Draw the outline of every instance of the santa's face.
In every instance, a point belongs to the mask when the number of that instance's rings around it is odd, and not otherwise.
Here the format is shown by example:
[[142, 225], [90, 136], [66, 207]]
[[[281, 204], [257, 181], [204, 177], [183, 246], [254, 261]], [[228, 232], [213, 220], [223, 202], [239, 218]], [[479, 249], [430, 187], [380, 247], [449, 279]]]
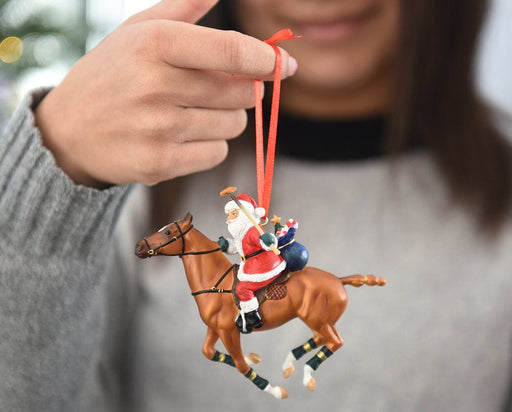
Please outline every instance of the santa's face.
[[246, 214], [241, 214], [239, 209], [231, 209], [227, 211], [226, 222], [228, 226], [228, 230], [234, 239], [240, 239], [244, 236], [247, 231], [251, 226], [251, 222], [249, 220], [245, 215]]
[[231, 209], [229, 210], [228, 210], [226, 214], [227, 214], [226, 221], [228, 224], [232, 221], [236, 220], [238, 218], [239, 214], [239, 209]]

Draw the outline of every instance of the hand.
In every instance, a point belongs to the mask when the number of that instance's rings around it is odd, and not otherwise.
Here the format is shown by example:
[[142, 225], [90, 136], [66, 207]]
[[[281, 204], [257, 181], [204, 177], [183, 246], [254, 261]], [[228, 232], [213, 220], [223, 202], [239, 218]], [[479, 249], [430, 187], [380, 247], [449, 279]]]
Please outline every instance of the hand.
[[276, 237], [273, 234], [269, 233], [264, 233], [260, 235], [260, 239], [266, 246], [271, 247], [272, 245], [276, 245], [277, 243]]
[[229, 243], [227, 239], [226, 239], [222, 236], [220, 236], [217, 242], [218, 243], [220, 248], [223, 253], [227, 252], [229, 245]]
[[[60, 84], [47, 95], [36, 109], [36, 123], [42, 133], [44, 145], [53, 153], [58, 165], [77, 183], [97, 187], [113, 184], [140, 182], [150, 185], [179, 176], [211, 168], [221, 162], [227, 154], [227, 140], [236, 137], [244, 130], [247, 121], [244, 109], [254, 106], [253, 78], [271, 79], [274, 68], [275, 54], [272, 47], [254, 38], [233, 31], [223, 31], [192, 25], [215, 4], [214, 0], [166, 0], [130, 18], [78, 62]], [[297, 63], [283, 50], [283, 76], [294, 73]]]

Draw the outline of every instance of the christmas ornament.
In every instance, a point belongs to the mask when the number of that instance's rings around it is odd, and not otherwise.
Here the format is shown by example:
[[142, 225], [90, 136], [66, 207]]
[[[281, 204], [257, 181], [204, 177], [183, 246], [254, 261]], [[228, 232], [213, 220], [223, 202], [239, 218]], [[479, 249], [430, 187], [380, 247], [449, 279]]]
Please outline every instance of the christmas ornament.
[[[182, 260], [189, 285], [198, 307], [201, 318], [208, 327], [202, 353], [210, 360], [235, 367], [260, 389], [279, 399], [288, 397], [287, 393], [282, 387], [273, 385], [254, 370], [253, 366], [262, 360], [258, 355], [251, 353], [244, 356], [240, 342], [240, 332], [233, 321], [239, 312], [234, 302], [233, 292], [237, 277], [238, 267], [230, 262], [222, 252], [217, 242], [208, 238], [192, 225], [192, 214], [187, 214], [183, 220], [171, 223], [152, 235], [139, 241], [135, 248], [136, 255], [141, 258], [156, 256], [179, 256]], [[310, 339], [289, 352], [282, 366], [284, 377], [289, 377], [295, 370], [294, 363], [312, 350], [318, 350], [304, 365], [303, 383], [309, 390], [314, 391], [316, 383], [312, 373], [343, 345], [343, 340], [334, 326], [345, 310], [347, 303], [347, 295], [345, 285], [357, 286], [368, 285], [385, 285], [385, 279], [371, 275], [353, 275], [339, 278], [332, 274], [316, 268], [307, 267], [290, 275], [286, 283], [279, 283], [281, 290], [276, 291], [272, 285], [268, 287], [258, 296], [258, 300], [264, 301], [260, 308], [261, 317], [265, 320], [263, 326], [255, 331], [261, 331], [275, 328], [296, 317], [300, 318], [311, 330], [313, 335]], [[216, 349], [215, 345], [220, 338], [228, 353], [222, 353]]]
[[[221, 237], [214, 242], [192, 226], [192, 215], [188, 213], [183, 220], [174, 222], [138, 242], [135, 248], [136, 255], [141, 258], [156, 256], [178, 256], [182, 259], [186, 275], [202, 319], [207, 326], [207, 333], [202, 352], [208, 359], [235, 367], [260, 389], [282, 400], [289, 396], [282, 387], [272, 385], [252, 368], [261, 358], [253, 353], [244, 356], [240, 343], [240, 333], [248, 333], [275, 328], [298, 316], [312, 331], [312, 338], [288, 353], [282, 367], [286, 379], [295, 371], [294, 363], [312, 350], [319, 349], [304, 365], [303, 384], [312, 392], [316, 384], [312, 373], [344, 344], [335, 326], [347, 306], [347, 294], [344, 286], [385, 285], [386, 279], [370, 275], [355, 275], [340, 277], [307, 265], [309, 254], [305, 246], [295, 241], [299, 222], [290, 218], [283, 224], [278, 216], [273, 217], [274, 233], [265, 232], [263, 226], [268, 220], [273, 175], [281, 76], [281, 54], [274, 42], [296, 38], [289, 29], [280, 31], [266, 41], [275, 49], [276, 57], [270, 123], [265, 157], [263, 143], [261, 81], [255, 79], [256, 153], [257, 202], [246, 193], [236, 194], [236, 187], [227, 187], [220, 194], [231, 199], [225, 204], [226, 220], [232, 239]], [[240, 254], [240, 264], [231, 264], [223, 252]], [[214, 346], [220, 338], [228, 353], [219, 352]]]

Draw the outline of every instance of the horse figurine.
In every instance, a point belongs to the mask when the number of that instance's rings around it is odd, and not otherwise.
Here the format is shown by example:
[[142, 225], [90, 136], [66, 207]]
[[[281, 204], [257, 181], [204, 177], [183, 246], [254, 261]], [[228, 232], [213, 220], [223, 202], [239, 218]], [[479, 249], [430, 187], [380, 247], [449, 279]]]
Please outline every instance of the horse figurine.
[[[234, 279], [234, 265], [223, 254], [217, 244], [192, 226], [192, 214], [188, 213], [183, 220], [166, 225], [157, 232], [137, 243], [135, 250], [137, 257], [144, 258], [154, 256], [178, 256], [182, 259], [189, 285], [192, 291], [202, 319], [207, 326], [207, 333], [202, 349], [204, 356], [210, 360], [236, 367], [238, 371], [251, 380], [257, 387], [279, 399], [287, 398], [289, 394], [281, 387], [272, 385], [252, 369], [252, 365], [262, 361], [258, 355], [251, 353], [244, 357], [240, 341], [240, 333], [234, 321], [238, 312], [231, 289]], [[266, 330], [278, 327], [296, 317], [300, 318], [313, 332], [313, 337], [305, 343], [289, 352], [282, 367], [285, 379], [295, 371], [294, 362], [312, 350], [323, 345], [316, 354], [304, 366], [303, 384], [312, 392], [315, 387], [315, 380], [312, 374], [319, 366], [323, 362], [343, 345], [343, 340], [334, 326], [345, 310], [347, 303], [347, 295], [344, 285], [360, 286], [364, 284], [384, 286], [387, 280], [370, 275], [366, 276], [355, 275], [339, 278], [332, 274], [319, 269], [307, 266], [302, 270], [292, 273], [286, 284], [287, 290], [286, 296], [278, 300], [268, 300], [260, 308], [261, 317], [265, 320], [263, 327], [254, 331]], [[219, 337], [229, 354], [222, 353], [216, 350], [215, 345]]]

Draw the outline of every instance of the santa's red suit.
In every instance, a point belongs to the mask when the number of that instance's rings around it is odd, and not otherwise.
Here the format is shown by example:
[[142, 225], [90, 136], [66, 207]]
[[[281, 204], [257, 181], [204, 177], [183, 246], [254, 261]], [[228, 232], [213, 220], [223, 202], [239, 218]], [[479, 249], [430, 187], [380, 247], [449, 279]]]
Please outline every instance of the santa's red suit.
[[238, 278], [240, 282], [237, 286], [237, 292], [241, 301], [248, 301], [254, 298], [254, 291], [261, 289], [273, 281], [286, 266], [285, 262], [280, 255], [276, 255], [273, 251], [260, 240], [260, 234], [255, 226], [251, 226], [244, 236], [241, 242], [241, 254], [242, 260], [238, 274]]
[[[258, 312], [259, 305], [254, 293], [272, 282], [286, 267], [286, 263], [281, 256], [275, 254], [270, 245], [277, 246], [277, 238], [272, 234], [262, 235], [246, 215], [240, 209], [235, 201], [230, 201], [225, 206], [225, 210], [228, 215], [227, 222], [229, 231], [233, 237], [227, 248], [227, 253], [237, 253], [242, 257], [238, 273], [239, 283], [235, 289], [240, 299], [240, 315], [237, 319], [237, 325], [243, 333], [251, 332], [251, 326], [261, 327], [262, 321]], [[245, 194], [239, 194], [237, 199], [256, 222], [265, 215], [265, 210], [257, 205], [253, 198]], [[261, 239], [264, 235], [265, 242]]]

